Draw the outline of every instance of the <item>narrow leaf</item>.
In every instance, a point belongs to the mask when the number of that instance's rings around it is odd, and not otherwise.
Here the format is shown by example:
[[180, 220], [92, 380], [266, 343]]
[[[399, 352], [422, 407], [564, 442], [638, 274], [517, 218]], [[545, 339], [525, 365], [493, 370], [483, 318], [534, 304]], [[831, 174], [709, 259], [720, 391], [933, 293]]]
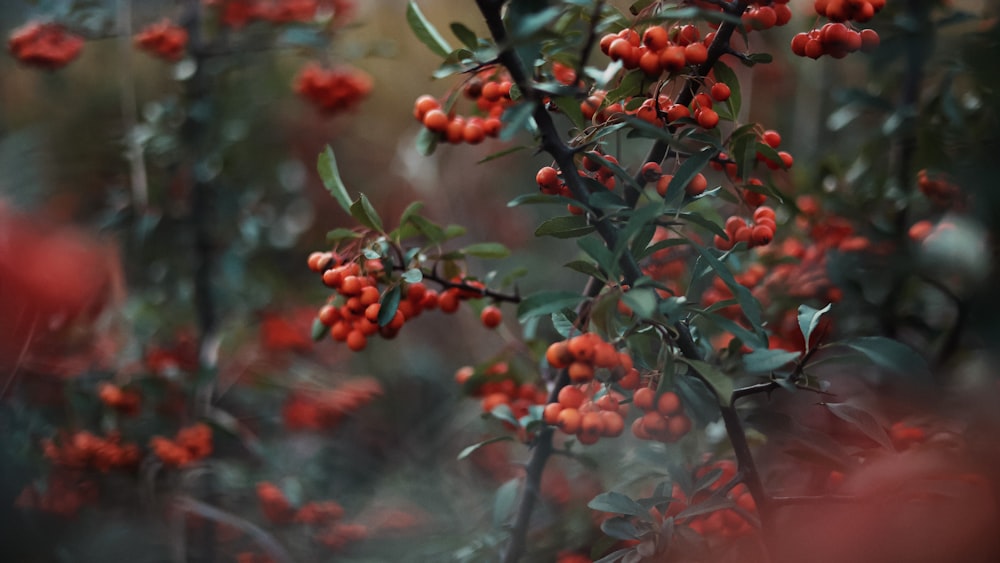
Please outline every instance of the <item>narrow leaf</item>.
[[930, 379], [930, 372], [927, 362], [919, 353], [908, 346], [897, 341], [884, 337], [872, 336], [874, 337], [860, 337], [839, 343], [863, 354], [878, 366], [902, 375], [911, 376], [921, 380], [926, 381]]
[[360, 194], [358, 199], [350, 207], [350, 214], [362, 224], [376, 231], [382, 232], [383, 226], [380, 218], [369, 200], [364, 194]]
[[488, 439], [469, 446], [463, 449], [459, 454], [457, 458], [459, 460], [465, 459], [477, 450], [485, 446], [496, 442], [514, 440], [511, 436], [504, 435]]
[[840, 419], [853, 425], [859, 430], [887, 450], [894, 450], [893, 445], [885, 430], [872, 414], [862, 409], [846, 403], [824, 403], [828, 410]]
[[407, 22], [417, 38], [433, 52], [442, 57], [446, 57], [451, 53], [453, 49], [430, 22], [423, 14], [415, 2], [411, 0], [408, 4], [406, 15]]
[[473, 244], [465, 247], [461, 250], [465, 255], [483, 258], [504, 258], [510, 255], [510, 251], [503, 245], [499, 243], [491, 243], [490, 242]]
[[747, 354], [743, 356], [742, 360], [745, 372], [753, 374], [760, 373], [768, 373], [782, 367], [799, 358], [801, 354], [798, 352], [791, 352], [779, 349], [759, 349]]
[[580, 215], [569, 215], [550, 218], [539, 225], [535, 232], [535, 236], [551, 236], [557, 238], [573, 238], [585, 235], [593, 231], [595, 227], [589, 224], [586, 216]]
[[518, 305], [518, 318], [522, 322], [530, 318], [542, 315], [548, 315], [562, 310], [575, 308], [584, 298], [582, 294], [566, 291], [543, 291], [531, 295], [522, 300]]
[[815, 309], [806, 305], [800, 305], [798, 309], [798, 324], [806, 346], [806, 351], [810, 350], [810, 342], [812, 333], [818, 325], [822, 316], [831, 310], [832, 304], [828, 304], [821, 309]]
[[712, 365], [702, 361], [679, 358], [679, 360], [691, 367], [711, 388], [722, 406], [728, 406], [732, 403], [733, 384], [731, 379]]
[[628, 496], [614, 491], [610, 491], [601, 494], [592, 499], [587, 506], [592, 509], [610, 513], [635, 516], [643, 515], [644, 516], [648, 515], [648, 510], [640, 504]]
[[381, 327], [385, 326], [391, 322], [398, 308], [401, 297], [401, 285], [395, 285], [383, 294], [379, 303], [381, 303], [377, 320], [378, 326]]
[[338, 203], [347, 213], [351, 212], [351, 207], [350, 198], [346, 188], [340, 176], [336, 161], [335, 156], [331, 147], [327, 145], [324, 150], [320, 153], [317, 166], [318, 172], [324, 185]]

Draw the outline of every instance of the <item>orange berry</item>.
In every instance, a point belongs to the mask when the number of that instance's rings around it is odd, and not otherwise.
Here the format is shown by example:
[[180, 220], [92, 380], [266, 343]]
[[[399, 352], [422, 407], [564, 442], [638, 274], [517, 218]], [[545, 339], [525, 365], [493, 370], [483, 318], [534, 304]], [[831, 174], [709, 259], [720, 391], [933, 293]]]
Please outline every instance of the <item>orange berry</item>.
[[561, 403], [549, 403], [544, 407], [542, 418], [545, 423], [551, 425], [557, 425], [560, 412], [562, 411], [564, 407]]
[[588, 362], [592, 361], [595, 353], [593, 344], [591, 338], [586, 333], [572, 338], [567, 341], [568, 349], [575, 359], [581, 362]]
[[438, 133], [444, 132], [447, 128], [450, 121], [447, 114], [440, 109], [435, 108], [427, 111], [422, 120], [425, 127], [429, 130]]
[[567, 343], [564, 341], [552, 343], [546, 351], [546, 359], [551, 367], [558, 369], [566, 367], [573, 361], [573, 355], [569, 350]]
[[604, 410], [599, 413], [603, 422], [603, 436], [608, 437], [616, 437], [622, 435], [624, 428], [624, 420], [620, 413], [616, 411], [610, 411]]
[[367, 345], [367, 336], [360, 330], [354, 329], [347, 334], [346, 341], [348, 348], [354, 351], [360, 351], [365, 349]]
[[574, 408], [563, 408], [558, 415], [556, 424], [561, 430], [567, 434], [575, 434], [579, 431], [582, 417], [578, 410]]
[[633, 395], [633, 404], [638, 408], [644, 411], [651, 411], [655, 408], [654, 406], [656, 399], [656, 391], [648, 387], [644, 387], [636, 390]]
[[722, 102], [728, 100], [731, 95], [731, 90], [729, 86], [724, 83], [719, 82], [714, 84], [710, 90], [711, 96], [715, 101]]
[[580, 434], [592, 436], [600, 436], [604, 431], [604, 427], [603, 418], [600, 412], [587, 412], [582, 415], [579, 432]]
[[488, 328], [495, 328], [501, 324], [502, 320], [502, 314], [499, 308], [493, 305], [489, 305], [482, 310], [481, 315], [481, 322]]
[[665, 392], [657, 398], [656, 409], [658, 413], [664, 416], [672, 416], [680, 413], [682, 407], [680, 399], [676, 393], [672, 392]]
[[568, 374], [572, 382], [586, 382], [592, 380], [594, 376], [594, 368], [588, 363], [579, 361], [575, 361], [568, 367]]
[[586, 399], [586, 396], [580, 388], [572, 385], [566, 385], [558, 392], [558, 403], [565, 408], [572, 408], [576, 409], [580, 408]]

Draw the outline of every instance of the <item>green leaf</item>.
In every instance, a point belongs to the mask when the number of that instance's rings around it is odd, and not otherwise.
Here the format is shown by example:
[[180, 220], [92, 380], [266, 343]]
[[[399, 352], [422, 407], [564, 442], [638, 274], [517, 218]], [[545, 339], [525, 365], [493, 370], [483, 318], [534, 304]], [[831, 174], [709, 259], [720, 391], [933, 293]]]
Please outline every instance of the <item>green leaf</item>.
[[552, 103], [565, 115], [570, 119], [574, 126], [583, 129], [585, 125], [585, 120], [582, 112], [580, 108], [580, 102], [576, 98], [569, 96], [560, 96], [552, 99]]
[[510, 436], [505, 435], [488, 439], [469, 446], [463, 449], [459, 454], [457, 458], [459, 461], [467, 458], [473, 453], [480, 448], [490, 444], [502, 441], [509, 441], [514, 439]]
[[800, 352], [793, 352], [777, 349], [759, 349], [747, 354], [742, 357], [742, 361], [744, 369], [747, 373], [755, 374], [760, 373], [769, 373], [788, 364], [801, 356]]
[[417, 283], [422, 281], [423, 277], [421, 269], [413, 268], [406, 271], [401, 275], [402, 279], [408, 283]]
[[451, 53], [453, 49], [430, 22], [425, 17], [415, 2], [412, 0], [408, 3], [406, 17], [408, 24], [418, 39], [434, 53], [442, 57], [446, 57]]
[[828, 410], [837, 417], [853, 425], [860, 431], [886, 449], [892, 451], [894, 448], [892, 443], [884, 428], [871, 413], [847, 403], [824, 403]]
[[646, 319], [652, 318], [657, 311], [658, 298], [654, 290], [647, 288], [635, 288], [625, 292], [621, 299], [628, 305], [638, 317]]
[[518, 152], [528, 148], [527, 146], [523, 145], [520, 145], [502, 150], [491, 154], [477, 161], [477, 164], [481, 164]]
[[642, 70], [637, 69], [626, 73], [617, 86], [608, 92], [605, 98], [607, 104], [613, 104], [627, 97], [637, 95], [645, 79], [645, 75]]
[[498, 488], [494, 499], [493, 510], [493, 523], [495, 527], [499, 528], [503, 526], [511, 516], [515, 507], [520, 485], [520, 478], [513, 478], [502, 485]]
[[721, 61], [717, 61], [713, 67], [713, 72], [716, 80], [729, 86], [731, 92], [730, 97], [726, 102], [729, 107], [734, 118], [738, 117], [741, 107], [741, 93], [739, 80], [730, 67]]
[[389, 324], [394, 317], [399, 305], [401, 298], [401, 286], [397, 284], [383, 294], [379, 303], [381, 303], [377, 320], [378, 326], [383, 327]]
[[502, 141], [509, 141], [519, 132], [526, 129], [531, 121], [534, 108], [534, 104], [530, 102], [523, 102], [507, 108], [502, 114], [501, 119], [503, 126], [498, 137]]
[[327, 326], [320, 322], [319, 318], [314, 318], [311, 329], [311, 334], [312, 340], [317, 342], [321, 340], [329, 333], [330, 327]]
[[860, 337], [837, 343], [864, 354], [876, 365], [901, 375], [912, 376], [924, 381], [930, 380], [931, 376], [927, 362], [919, 353], [908, 346], [897, 341], [885, 337], [873, 336], [871, 337]]
[[404, 210], [400, 217], [399, 224], [401, 226], [409, 222], [412, 217], [416, 215], [421, 211], [423, 207], [423, 203], [419, 201], [414, 201], [407, 206]]
[[810, 342], [812, 333], [818, 325], [822, 316], [831, 310], [833, 304], [828, 304], [821, 309], [815, 309], [806, 305], [800, 305], [798, 309], [798, 322], [801, 333], [804, 339], [806, 350], [808, 352], [810, 348]]
[[424, 128], [421, 129], [416, 138], [416, 146], [418, 153], [424, 156], [430, 156], [435, 152], [439, 139], [439, 134]]
[[606, 534], [617, 539], [626, 540], [637, 539], [639, 533], [635, 525], [626, 518], [622, 517], [615, 517], [605, 520], [601, 525], [601, 530]]
[[443, 232], [445, 240], [448, 240], [462, 236], [468, 232], [466, 228], [460, 225], [453, 224], [449, 224], [444, 228]]
[[715, 367], [703, 361], [683, 358], [678, 358], [678, 360], [688, 365], [707, 383], [714, 393], [722, 406], [728, 406], [731, 404], [734, 387], [731, 379]]
[[550, 236], [563, 239], [579, 237], [594, 231], [595, 227], [589, 224], [586, 216], [582, 215], [570, 215], [551, 218], [541, 223], [535, 232], [535, 236]]
[[446, 234], [442, 227], [423, 217], [418, 215], [414, 215], [409, 218], [409, 222], [425, 237], [433, 244], [437, 244], [447, 239]]
[[577, 245], [592, 258], [596, 261], [597, 265], [603, 270], [608, 273], [609, 277], [613, 277], [619, 270], [613, 254], [600, 240], [591, 237], [577, 239]]
[[450, 23], [450, 28], [454, 35], [467, 47], [471, 50], [477, 49], [478, 45], [478, 40], [476, 34], [462, 23], [456, 22]]
[[324, 185], [338, 203], [347, 213], [351, 212], [351, 207], [350, 198], [346, 188], [340, 176], [334, 153], [331, 147], [328, 144], [320, 154], [318, 159], [317, 168], [319, 174]]
[[594, 510], [611, 513], [624, 515], [648, 517], [648, 510], [631, 498], [621, 493], [610, 491], [598, 495], [589, 502], [587, 506]]
[[496, 419], [504, 421], [517, 426], [518, 424], [518, 420], [514, 415], [510, 406], [506, 404], [499, 404], [490, 411], [489, 415]]
[[383, 228], [381, 220], [371, 203], [364, 194], [360, 194], [359, 198], [350, 207], [350, 214], [362, 224], [376, 231], [382, 232]]
[[692, 154], [678, 168], [670, 182], [667, 189], [667, 194], [675, 194], [681, 192], [691, 181], [719, 152], [717, 149], [709, 147]]
[[488, 242], [473, 244], [465, 247], [461, 250], [465, 255], [483, 258], [496, 258], [494, 259], [504, 258], [510, 255], [510, 251], [503, 245], [499, 243], [492, 243]]
[[562, 196], [537, 193], [531, 193], [529, 194], [523, 194], [514, 198], [507, 203], [507, 207], [516, 207], [521, 205], [536, 204], [552, 204], [573, 205], [580, 206], [579, 202], [570, 198]]
[[758, 337], [754, 342], [743, 342], [752, 348], [766, 348], [768, 343], [761, 327], [761, 320], [762, 312], [760, 303], [747, 288], [736, 282], [734, 277], [726, 266], [708, 250], [699, 245], [692, 242], [691, 246], [695, 248], [712, 269], [719, 276], [734, 295], [741, 307], [743, 314], [750, 323]]
[[768, 53], [755, 53], [747, 56], [746, 59], [741, 59], [745, 65], [751, 67], [757, 64], [765, 64], [773, 62], [773, 56]]
[[326, 241], [330, 244], [334, 244], [342, 240], [360, 238], [362, 235], [350, 229], [344, 228], [337, 228], [330, 231], [326, 234]]
[[563, 265], [565, 267], [584, 274], [593, 277], [603, 280], [606, 278], [599, 268], [594, 263], [583, 260], [575, 260]]
[[585, 297], [578, 293], [566, 291], [543, 291], [531, 295], [523, 299], [518, 305], [518, 317], [521, 322], [533, 317], [554, 313], [562, 310], [575, 308]]

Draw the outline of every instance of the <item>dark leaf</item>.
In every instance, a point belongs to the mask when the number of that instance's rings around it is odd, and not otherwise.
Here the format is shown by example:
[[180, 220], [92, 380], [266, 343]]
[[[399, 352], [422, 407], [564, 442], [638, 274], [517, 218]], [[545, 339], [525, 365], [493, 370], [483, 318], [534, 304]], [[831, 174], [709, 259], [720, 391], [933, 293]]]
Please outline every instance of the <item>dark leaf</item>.
[[451, 53], [453, 49], [421, 12], [415, 1], [412, 0], [408, 3], [406, 15], [407, 22], [417, 38], [433, 52], [442, 57], [446, 57]]
[[398, 308], [401, 297], [401, 285], [396, 285], [382, 294], [380, 302], [381, 303], [377, 320], [378, 326], [381, 327], [385, 326], [391, 322]]
[[334, 153], [331, 147], [327, 145], [322, 153], [320, 153], [317, 166], [318, 172], [326, 188], [346, 213], [351, 213], [351, 204], [349, 195], [339, 173]]

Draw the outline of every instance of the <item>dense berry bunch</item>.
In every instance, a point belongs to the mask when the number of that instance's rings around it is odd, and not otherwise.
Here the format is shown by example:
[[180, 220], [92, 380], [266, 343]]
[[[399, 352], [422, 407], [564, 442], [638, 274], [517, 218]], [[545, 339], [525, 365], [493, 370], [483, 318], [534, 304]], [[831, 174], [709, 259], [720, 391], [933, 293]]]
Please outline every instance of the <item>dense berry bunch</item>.
[[204, 423], [199, 423], [192, 426], [180, 429], [173, 440], [158, 436], [154, 436], [150, 442], [150, 447], [155, 455], [167, 466], [182, 467], [208, 456], [213, 450], [212, 430]]
[[566, 435], [575, 435], [581, 444], [589, 445], [595, 443], [602, 437], [616, 437], [622, 435], [629, 406], [624, 401], [625, 397], [619, 393], [592, 382], [587, 384], [569, 385], [562, 388], [558, 395], [558, 401], [547, 405], [543, 412], [543, 422], [555, 426]]
[[455, 373], [456, 382], [462, 385], [467, 394], [481, 399], [481, 406], [484, 413], [490, 413], [498, 406], [507, 404], [516, 419], [528, 415], [530, 406], [546, 404], [547, 393], [530, 382], [523, 382], [510, 370], [508, 362], [494, 362], [479, 370], [470, 366], [464, 366]]
[[[754, 529], [746, 517], [756, 515], [756, 503], [744, 484], [738, 484], [725, 494], [733, 503], [733, 507], [684, 518], [678, 518], [676, 522], [707, 538], [723, 539], [744, 536]], [[706, 487], [696, 492], [689, 498], [675, 482], [671, 495], [674, 499], [663, 516], [676, 516], [689, 507], [705, 501], [725, 487], [735, 478], [737, 470], [736, 464], [729, 460], [721, 460], [702, 466], [694, 472], [695, 479], [704, 479], [713, 473], [718, 472], [718, 476]]]
[[868, 53], [874, 51], [880, 44], [878, 33], [871, 29], [855, 30], [842, 23], [829, 22], [821, 28], [798, 34], [792, 39], [791, 48], [795, 55], [817, 59], [826, 54], [838, 59], [844, 57], [850, 53], [860, 51]]
[[204, 0], [204, 4], [217, 9], [220, 22], [229, 27], [240, 28], [255, 21], [268, 22], [274, 24], [303, 23], [315, 20], [323, 8], [323, 12], [332, 12], [336, 25], [342, 25], [353, 18], [356, 9], [355, 0]]
[[773, 208], [762, 206], [755, 209], [750, 223], [742, 217], [734, 216], [729, 217], [725, 224], [726, 238], [715, 234], [713, 241], [716, 248], [724, 251], [732, 249], [737, 243], [744, 243], [750, 248], [768, 245], [773, 240], [776, 228], [776, 216]]
[[174, 24], [170, 21], [165, 19], [157, 23], [151, 24], [138, 33], [134, 39], [136, 46], [153, 54], [169, 61], [177, 61], [182, 57], [188, 41], [188, 32], [182, 27]]
[[383, 389], [379, 382], [372, 378], [359, 378], [344, 383], [335, 388], [316, 391], [296, 391], [290, 394], [283, 407], [282, 412], [285, 425], [289, 430], [327, 430], [336, 428], [345, 417], [349, 416], [383, 394]]
[[133, 468], [139, 463], [140, 453], [138, 446], [134, 444], [123, 443], [120, 434], [112, 433], [103, 438], [86, 431], [80, 431], [67, 438], [58, 441], [48, 440], [43, 441], [43, 450], [46, 457], [56, 465], [72, 469], [94, 469], [104, 472], [114, 468], [125, 469]]
[[30, 22], [14, 30], [8, 40], [8, 49], [15, 58], [28, 65], [49, 69], [55, 69], [63, 67], [76, 58], [83, 49], [84, 39], [69, 32], [61, 25], [53, 23]]
[[825, 54], [839, 59], [854, 51], [871, 52], [879, 46], [880, 40], [878, 33], [871, 29], [856, 30], [849, 24], [852, 20], [858, 22], [867, 22], [885, 6], [885, 0], [815, 0], [814, 9], [818, 15], [825, 17], [830, 21], [821, 28], [794, 35], [791, 44], [792, 52], [799, 56], [817, 59]]
[[100, 385], [98, 389], [99, 398], [105, 405], [127, 415], [134, 415], [138, 413], [141, 401], [141, 397], [137, 391], [125, 389], [111, 383], [105, 382]]
[[100, 492], [96, 482], [86, 479], [77, 471], [58, 469], [49, 473], [48, 477], [41, 490], [33, 484], [26, 486], [16, 499], [15, 506], [19, 508], [38, 510], [65, 517], [75, 516], [81, 508], [98, 500]]
[[500, 132], [502, 125], [500, 117], [506, 107], [512, 104], [511, 94], [512, 82], [506, 73], [488, 69], [480, 72], [466, 83], [462, 91], [465, 98], [475, 102], [476, 106], [476, 114], [467, 117], [457, 114], [453, 109], [449, 111], [442, 102], [430, 95], [422, 95], [415, 101], [413, 115], [427, 130], [436, 134], [440, 140], [455, 144], [460, 143], [479, 144], [487, 137], [496, 137]]
[[644, 440], [653, 440], [668, 443], [676, 442], [690, 431], [692, 424], [690, 418], [684, 414], [683, 406], [678, 395], [669, 391], [659, 394], [654, 388], [642, 387], [634, 392], [632, 400], [634, 405], [645, 413], [632, 423], [632, 431], [635, 436]]
[[788, 0], [776, 0], [772, 2], [765, 1], [755, 2], [751, 4], [741, 17], [744, 28], [747, 32], [756, 30], [761, 31], [777, 26], [785, 26], [790, 20], [792, 15], [791, 10], [787, 7]]
[[327, 113], [335, 113], [355, 108], [372, 90], [372, 80], [368, 75], [358, 70], [349, 68], [327, 69], [314, 62], [306, 65], [295, 78], [294, 85], [294, 91], [311, 102], [321, 110]]
[[936, 207], [942, 209], [952, 208], [957, 203], [961, 201], [961, 190], [957, 185], [949, 181], [945, 175], [941, 174], [932, 175], [925, 169], [921, 169], [917, 176], [918, 188], [928, 199]]

